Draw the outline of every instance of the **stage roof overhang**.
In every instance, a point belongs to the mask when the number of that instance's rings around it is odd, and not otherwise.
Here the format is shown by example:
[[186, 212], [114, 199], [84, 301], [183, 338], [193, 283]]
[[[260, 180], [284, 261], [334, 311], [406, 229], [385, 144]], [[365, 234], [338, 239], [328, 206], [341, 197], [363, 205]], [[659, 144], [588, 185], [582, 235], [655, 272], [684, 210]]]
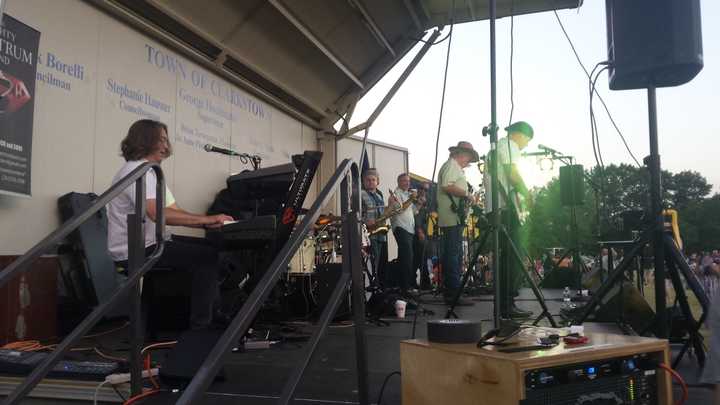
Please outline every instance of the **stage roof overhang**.
[[[104, 9], [190, 56], [254, 94], [315, 128], [333, 131], [331, 125], [384, 76], [417, 42], [427, 30], [449, 24], [452, 4], [455, 4], [454, 18], [456, 23], [488, 19], [489, 0], [194, 0], [85, 0]], [[497, 0], [497, 18], [515, 15], [579, 7], [583, 0]]]

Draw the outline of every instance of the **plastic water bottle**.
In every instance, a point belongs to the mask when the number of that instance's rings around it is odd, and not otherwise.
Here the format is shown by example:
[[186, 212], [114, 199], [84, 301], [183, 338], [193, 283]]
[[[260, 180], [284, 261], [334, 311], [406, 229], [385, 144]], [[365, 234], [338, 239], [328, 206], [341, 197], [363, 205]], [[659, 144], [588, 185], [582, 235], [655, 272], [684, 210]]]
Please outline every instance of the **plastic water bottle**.
[[571, 299], [570, 290], [568, 286], [567, 285], [564, 289], [563, 294], [563, 303], [562, 307], [566, 309], [570, 309], [572, 305], [571, 303]]

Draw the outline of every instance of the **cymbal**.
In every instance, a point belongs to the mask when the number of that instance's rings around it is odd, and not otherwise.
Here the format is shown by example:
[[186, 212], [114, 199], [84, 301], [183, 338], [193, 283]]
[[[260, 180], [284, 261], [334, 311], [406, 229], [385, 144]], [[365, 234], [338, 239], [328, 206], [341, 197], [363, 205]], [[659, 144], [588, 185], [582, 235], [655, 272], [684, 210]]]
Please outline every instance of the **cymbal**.
[[317, 225], [325, 225], [330, 224], [336, 222], [340, 222], [342, 218], [341, 217], [328, 214], [329, 215], [320, 215], [316, 222]]

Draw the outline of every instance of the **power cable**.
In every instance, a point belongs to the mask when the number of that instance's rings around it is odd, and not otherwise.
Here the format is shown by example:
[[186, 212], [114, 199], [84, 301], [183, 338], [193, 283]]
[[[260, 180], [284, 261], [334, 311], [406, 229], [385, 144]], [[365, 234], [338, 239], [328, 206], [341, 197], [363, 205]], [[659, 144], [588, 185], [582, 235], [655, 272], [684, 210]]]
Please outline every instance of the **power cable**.
[[[553, 10], [556, 19], [559, 24], [562, 31], [569, 44], [576, 59], [579, 64], [588, 78], [588, 80], [592, 82], [592, 77], [581, 60], [570, 37], [565, 28], [556, 10]], [[629, 147], [625, 138], [613, 118], [605, 102], [599, 93], [597, 95], [603, 106], [613, 126], [620, 137], [628, 153], [638, 166], [641, 166], [639, 162]]]
[[608, 69], [608, 66], [605, 66], [597, 72], [594, 79], [593, 78], [589, 84], [590, 90], [590, 131], [593, 141], [593, 152], [596, 152], [595, 159], [598, 165], [603, 169], [605, 168], [605, 162], [602, 157], [602, 152], [600, 149], [600, 139], [598, 134], [597, 123], [595, 116], [595, 112], [593, 108], [593, 96], [596, 92], [595, 85], [602, 72]]
[[[452, 29], [451, 29], [450, 33], [446, 34], [446, 36], [432, 43], [431, 42], [431, 46], [437, 45], [449, 39]], [[429, 42], [425, 40], [420, 38], [409, 37], [412, 39], [423, 43], [427, 43]]]
[[510, 103], [511, 107], [509, 117], [509, 121], [508, 125], [512, 125], [512, 120], [514, 109], [514, 83], [513, 70], [514, 48], [514, 5], [515, 1], [513, 0], [511, 2], [510, 36], [510, 61], [509, 65], [510, 75]]
[[382, 404], [382, 399], [385, 387], [386, 387], [387, 383], [389, 380], [393, 375], [397, 375], [401, 376], [401, 372], [399, 371], [393, 371], [386, 376], [380, 390], [378, 397], [377, 404], [380, 405]]

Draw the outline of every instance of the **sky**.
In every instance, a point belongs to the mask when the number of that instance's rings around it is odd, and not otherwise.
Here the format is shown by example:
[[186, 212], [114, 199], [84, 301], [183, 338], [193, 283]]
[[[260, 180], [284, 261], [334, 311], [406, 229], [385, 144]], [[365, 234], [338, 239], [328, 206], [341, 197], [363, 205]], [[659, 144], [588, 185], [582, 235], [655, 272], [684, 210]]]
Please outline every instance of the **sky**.
[[[514, 17], [513, 96], [514, 106], [513, 121], [525, 120], [533, 126], [536, 136], [525, 151], [535, 151], [539, 143], [572, 156], [587, 168], [595, 165], [590, 129], [588, 79], [575, 58], [553, 12]], [[720, 192], [719, 151], [720, 123], [715, 114], [720, 114], [720, 25], [720, 0], [701, 0], [704, 68], [693, 80], [683, 86], [657, 89], [659, 147], [663, 169], [675, 172], [686, 170], [698, 171], [712, 184], [714, 192]], [[489, 150], [489, 139], [480, 132], [490, 121], [489, 22], [479, 21], [456, 25], [453, 32], [444, 111], [439, 143], [438, 167], [447, 159], [449, 147], [461, 140], [469, 140], [482, 155]], [[432, 176], [446, 53], [449, 40], [432, 47], [370, 129], [369, 138], [408, 148], [410, 171], [428, 177]], [[610, 91], [605, 72], [595, 84], [632, 151], [640, 162], [649, 152], [647, 94], [645, 90]], [[598, 63], [606, 60], [605, 1], [586, 0], [579, 10], [560, 10], [558, 14], [588, 72]], [[507, 126], [510, 118], [510, 17], [497, 20], [497, 121], [500, 128]], [[605, 164], [633, 163], [597, 97], [594, 104], [601, 150]], [[420, 48], [420, 43], [359, 101], [350, 126], [364, 122]], [[551, 170], [541, 171], [536, 158], [526, 158], [522, 165], [529, 186], [540, 186], [558, 174], [559, 163]], [[475, 166], [466, 170], [471, 183], [479, 184], [481, 176]]]

